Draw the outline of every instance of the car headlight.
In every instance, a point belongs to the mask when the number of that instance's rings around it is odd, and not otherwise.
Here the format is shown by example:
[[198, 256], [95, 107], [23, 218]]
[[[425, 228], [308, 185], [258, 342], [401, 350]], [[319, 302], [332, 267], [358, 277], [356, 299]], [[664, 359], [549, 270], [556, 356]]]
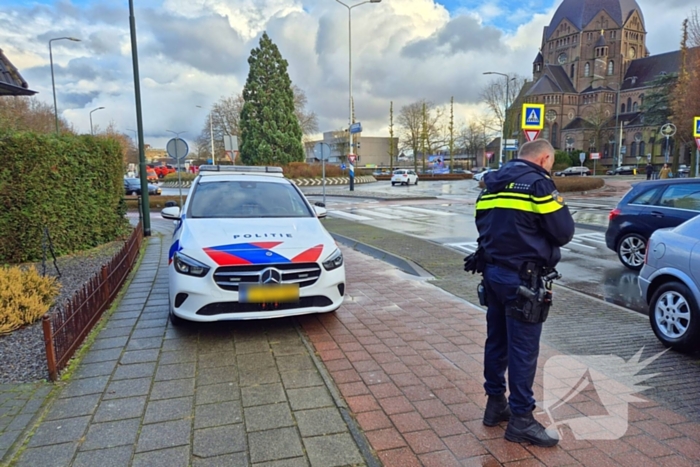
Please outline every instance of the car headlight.
[[343, 265], [343, 259], [342, 252], [337, 248], [327, 259], [323, 261], [323, 268], [329, 271], [336, 269]]
[[177, 272], [185, 275], [189, 275], [198, 277], [202, 277], [206, 275], [210, 269], [210, 267], [190, 257], [176, 251], [173, 258], [174, 267]]

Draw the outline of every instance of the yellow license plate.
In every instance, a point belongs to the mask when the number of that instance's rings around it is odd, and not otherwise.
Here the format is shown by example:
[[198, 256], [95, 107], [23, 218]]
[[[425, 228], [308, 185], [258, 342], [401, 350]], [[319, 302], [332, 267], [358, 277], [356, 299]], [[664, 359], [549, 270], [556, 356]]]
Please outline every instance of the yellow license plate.
[[246, 303], [270, 303], [295, 302], [299, 300], [299, 288], [298, 284], [285, 284], [283, 285], [255, 285], [241, 286], [239, 289], [239, 301]]

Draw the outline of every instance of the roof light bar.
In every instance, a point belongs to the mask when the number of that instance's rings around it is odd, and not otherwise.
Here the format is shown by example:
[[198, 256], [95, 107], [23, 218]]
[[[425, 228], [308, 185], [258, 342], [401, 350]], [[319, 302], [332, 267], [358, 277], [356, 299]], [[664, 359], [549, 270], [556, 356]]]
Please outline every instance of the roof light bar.
[[239, 166], [217, 165], [202, 165], [198, 168], [200, 172], [237, 172], [252, 173], [256, 172], [261, 173], [283, 173], [283, 169], [281, 167], [271, 166]]

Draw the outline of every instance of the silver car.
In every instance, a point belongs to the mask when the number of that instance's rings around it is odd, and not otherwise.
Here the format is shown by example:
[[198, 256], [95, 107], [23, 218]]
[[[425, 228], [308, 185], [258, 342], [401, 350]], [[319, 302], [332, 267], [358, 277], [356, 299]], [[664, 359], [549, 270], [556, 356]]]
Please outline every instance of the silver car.
[[643, 297], [649, 305], [649, 314], [651, 326], [658, 339], [666, 346], [682, 352], [691, 352], [700, 348], [700, 216], [697, 216], [674, 228], [657, 230], [653, 233], [649, 240], [645, 262], [639, 276], [639, 286]]

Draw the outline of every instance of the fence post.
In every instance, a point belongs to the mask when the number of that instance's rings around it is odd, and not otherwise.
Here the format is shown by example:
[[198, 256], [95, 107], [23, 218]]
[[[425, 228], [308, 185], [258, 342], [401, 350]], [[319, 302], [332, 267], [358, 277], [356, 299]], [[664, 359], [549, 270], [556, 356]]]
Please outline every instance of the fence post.
[[49, 375], [50, 381], [56, 381], [58, 377], [54, 345], [50, 319], [49, 315], [45, 314], [42, 320], [42, 324], [44, 336]]
[[105, 304], [111, 295], [111, 288], [108, 282], [108, 277], [107, 266], [103, 264], [101, 271], [101, 284], [100, 288], [102, 289], [103, 293], [103, 301]]

